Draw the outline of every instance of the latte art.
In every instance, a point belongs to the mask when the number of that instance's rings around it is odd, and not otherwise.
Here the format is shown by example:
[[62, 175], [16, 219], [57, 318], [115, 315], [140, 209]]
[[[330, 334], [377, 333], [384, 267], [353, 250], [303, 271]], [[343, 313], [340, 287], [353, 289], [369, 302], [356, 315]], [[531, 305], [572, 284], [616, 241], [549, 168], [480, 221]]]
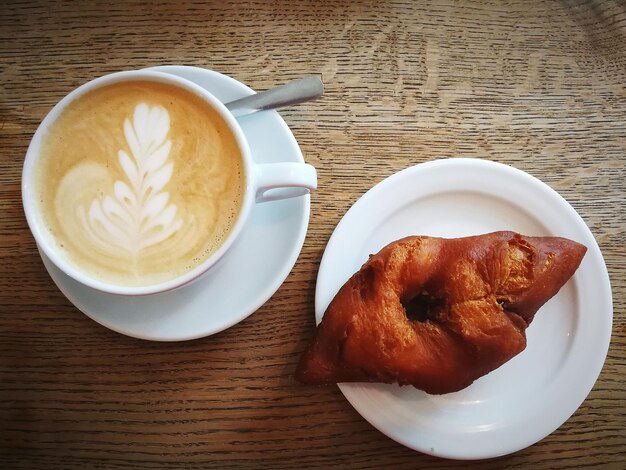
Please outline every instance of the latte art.
[[172, 141], [167, 140], [169, 129], [169, 114], [166, 109], [159, 107], [150, 107], [142, 102], [135, 107], [132, 123], [128, 118], [124, 122], [124, 134], [132, 155], [123, 150], [119, 150], [118, 161], [129, 183], [118, 180], [113, 185], [113, 196], [107, 195], [102, 200], [94, 198], [87, 213], [82, 205], [78, 207], [78, 215], [91, 239], [105, 252], [111, 246], [127, 251], [134, 259], [142, 249], [162, 242], [183, 226], [181, 219], [176, 217], [176, 205], [169, 203], [169, 193], [163, 190], [171, 179], [174, 164], [168, 161]]
[[243, 159], [235, 137], [223, 118], [204, 100], [190, 92], [172, 85], [147, 81], [126, 81], [92, 90], [68, 105], [44, 135], [40, 149], [35, 179], [40, 202], [39, 211], [53, 242], [68, 262], [94, 278], [117, 285], [144, 286], [167, 281], [191, 270], [217, 250], [229, 234], [237, 219], [245, 192]]

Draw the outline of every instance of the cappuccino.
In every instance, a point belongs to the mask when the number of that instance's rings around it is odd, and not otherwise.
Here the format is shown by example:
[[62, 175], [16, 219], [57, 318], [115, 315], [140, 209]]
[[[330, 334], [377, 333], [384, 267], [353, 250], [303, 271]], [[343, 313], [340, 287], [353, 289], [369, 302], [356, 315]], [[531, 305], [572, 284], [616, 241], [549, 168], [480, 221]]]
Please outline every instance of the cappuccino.
[[190, 91], [170, 84], [141, 80], [119, 82], [90, 90], [69, 104], [43, 135], [35, 169], [34, 184], [39, 212], [52, 242], [68, 262], [95, 279], [122, 286], [146, 286], [171, 280], [189, 271], [205, 260], [220, 247], [237, 221], [246, 189], [243, 158], [235, 136], [219, 113], [207, 102]]

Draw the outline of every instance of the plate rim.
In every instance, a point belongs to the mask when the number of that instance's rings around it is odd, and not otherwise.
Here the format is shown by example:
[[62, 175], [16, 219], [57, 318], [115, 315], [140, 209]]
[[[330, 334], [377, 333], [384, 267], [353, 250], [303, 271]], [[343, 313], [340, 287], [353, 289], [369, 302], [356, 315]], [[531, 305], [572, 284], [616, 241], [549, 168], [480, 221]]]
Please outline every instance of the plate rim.
[[[367, 421], [384, 434], [411, 449], [435, 456], [463, 460], [473, 460], [497, 457], [515, 452], [534, 444], [556, 430], [571, 417], [582, 404], [595, 384], [604, 364], [610, 343], [613, 311], [611, 286], [606, 265], [596, 240], [586, 223], [571, 205], [554, 189], [529, 173], [509, 165], [485, 159], [475, 158], [454, 157], [433, 160], [411, 166], [390, 175], [365, 192], [349, 209], [337, 225], [328, 242], [321, 260], [316, 284], [315, 305], [315, 319], [318, 324], [326, 307], [340, 286], [334, 286], [336, 290], [330, 293], [323, 291], [325, 273], [332, 264], [331, 258], [341, 234], [351, 222], [353, 215], [362, 206], [366, 206], [386, 192], [399, 180], [412, 177], [419, 178], [420, 173], [432, 168], [468, 165], [495, 171], [502, 170], [512, 177], [523, 178], [524, 184], [529, 184], [535, 189], [545, 192], [558, 201], [568, 212], [568, 217], [573, 218], [577, 228], [585, 234], [585, 242], [588, 246], [589, 252], [593, 253], [593, 267], [601, 265], [602, 278], [600, 282], [604, 291], [601, 296], [604, 300], [604, 328], [600, 328], [601, 340], [591, 372], [592, 379], [585, 382], [582, 387], [582, 398], [578, 404], [557, 419], [561, 423], [546, 432], [540, 432], [507, 447], [497, 446], [497, 450], [489, 449], [467, 453], [448, 449], [443, 451], [418, 445], [397, 430], [387, 429], [379, 421], [375, 412], [364, 411], [360, 405], [353, 389], [364, 384], [339, 383], [339, 388], [353, 408]], [[370, 387], [377, 384], [365, 384]]]

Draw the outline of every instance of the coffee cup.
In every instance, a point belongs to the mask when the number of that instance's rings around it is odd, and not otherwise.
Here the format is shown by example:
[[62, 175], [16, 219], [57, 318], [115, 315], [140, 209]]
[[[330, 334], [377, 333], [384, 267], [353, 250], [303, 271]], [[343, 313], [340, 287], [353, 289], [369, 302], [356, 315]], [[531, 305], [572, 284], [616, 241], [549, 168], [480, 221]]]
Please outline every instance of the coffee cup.
[[62, 271], [80, 283], [103, 292], [122, 295], [145, 295], [166, 292], [186, 285], [204, 276], [221, 261], [240, 235], [254, 204], [304, 195], [315, 189], [317, 184], [316, 170], [310, 164], [289, 162], [259, 164], [254, 162], [245, 135], [234, 117], [220, 101], [205, 89], [186, 79], [156, 71], [127, 71], [103, 76], [78, 87], [59, 102], [42, 121], [27, 150], [22, 177], [22, 200], [28, 224], [41, 251]]

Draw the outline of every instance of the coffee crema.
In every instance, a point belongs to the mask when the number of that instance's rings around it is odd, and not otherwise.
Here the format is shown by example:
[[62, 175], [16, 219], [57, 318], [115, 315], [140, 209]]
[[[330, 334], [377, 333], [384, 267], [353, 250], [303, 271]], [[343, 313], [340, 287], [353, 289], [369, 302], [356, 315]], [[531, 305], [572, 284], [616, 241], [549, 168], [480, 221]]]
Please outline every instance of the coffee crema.
[[126, 81], [91, 90], [68, 105], [43, 136], [35, 178], [40, 212], [53, 240], [69, 262], [93, 278], [116, 285], [145, 286], [167, 281], [191, 270], [217, 250], [233, 228], [241, 208], [245, 190], [244, 164], [235, 137], [222, 117], [199, 96], [173, 85], [148, 81]]

